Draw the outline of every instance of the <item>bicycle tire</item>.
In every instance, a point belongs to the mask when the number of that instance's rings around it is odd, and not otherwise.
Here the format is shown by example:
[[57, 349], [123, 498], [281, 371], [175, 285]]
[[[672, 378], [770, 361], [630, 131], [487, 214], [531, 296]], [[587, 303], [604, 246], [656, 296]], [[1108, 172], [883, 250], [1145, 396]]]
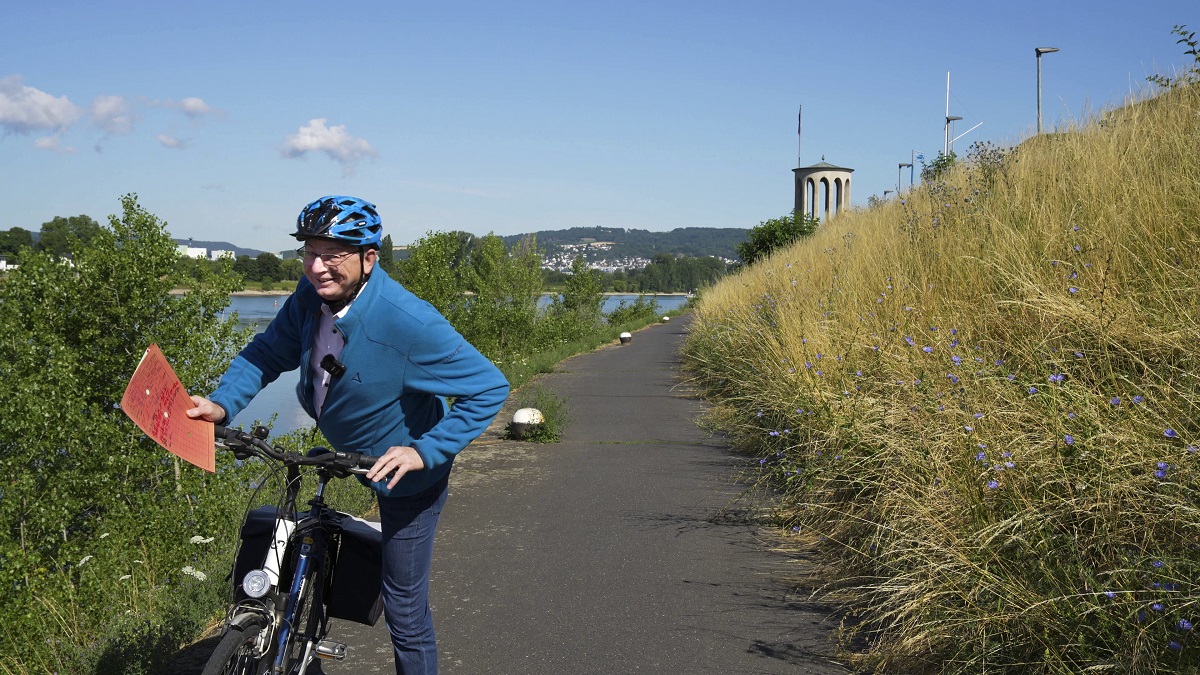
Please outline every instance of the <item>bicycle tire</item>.
[[298, 675], [304, 673], [309, 665], [316, 660], [315, 647], [322, 637], [319, 633], [320, 626], [324, 618], [323, 589], [327, 557], [319, 564], [310, 566], [303, 586], [297, 601], [296, 617], [293, 630], [290, 631], [284, 649], [283, 672], [289, 675]]
[[266, 671], [270, 665], [268, 655], [256, 659], [246, 652], [252, 648], [263, 628], [261, 619], [244, 626], [230, 626], [223, 635], [204, 668], [201, 675], [258, 675]]

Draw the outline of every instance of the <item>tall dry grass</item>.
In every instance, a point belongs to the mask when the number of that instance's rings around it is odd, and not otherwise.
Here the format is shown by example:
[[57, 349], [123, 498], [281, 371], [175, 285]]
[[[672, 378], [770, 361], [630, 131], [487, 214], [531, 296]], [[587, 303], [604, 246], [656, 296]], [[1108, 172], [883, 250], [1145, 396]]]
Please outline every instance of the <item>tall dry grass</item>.
[[877, 208], [840, 215], [813, 236], [705, 292], [685, 347], [687, 367], [716, 403], [715, 421], [761, 458], [763, 480], [780, 489], [784, 526], [822, 547], [830, 564], [829, 588], [852, 606], [868, 645], [850, 656], [864, 669], [910, 672], [1159, 672], [1198, 668], [1200, 647], [1190, 625], [1200, 621], [1200, 452], [1200, 91], [1191, 86], [1105, 112], [1067, 131], [1028, 139], [1015, 148], [978, 147], [945, 178]]

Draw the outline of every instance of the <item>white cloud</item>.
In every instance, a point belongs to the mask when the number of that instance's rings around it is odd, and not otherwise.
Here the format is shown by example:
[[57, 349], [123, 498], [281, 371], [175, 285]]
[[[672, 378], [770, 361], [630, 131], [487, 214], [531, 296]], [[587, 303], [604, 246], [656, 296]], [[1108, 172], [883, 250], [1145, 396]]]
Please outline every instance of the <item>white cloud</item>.
[[201, 99], [197, 97], [187, 97], [178, 102], [177, 107], [186, 115], [193, 118], [201, 117], [215, 112], [215, 110]]
[[186, 97], [180, 100], [167, 100], [147, 99], [142, 102], [150, 106], [168, 108], [180, 111], [190, 118], [197, 119], [211, 115], [222, 115], [224, 111], [213, 107], [199, 97]]
[[75, 152], [75, 148], [70, 146], [65, 147], [60, 145], [60, 136], [57, 134], [52, 135], [39, 138], [35, 141], [35, 146], [39, 148], [49, 150], [61, 154], [70, 154]]
[[91, 120], [94, 125], [112, 135], [126, 135], [132, 132], [134, 123], [137, 119], [130, 104], [121, 96], [106, 95], [96, 97], [90, 107]]
[[322, 152], [343, 166], [344, 175], [352, 173], [357, 163], [367, 156], [379, 156], [366, 140], [353, 137], [347, 133], [345, 125], [327, 126], [324, 117], [311, 120], [294, 134], [285, 139], [282, 151], [285, 157], [293, 158], [305, 156], [309, 152]]
[[7, 132], [24, 134], [41, 131], [55, 131], [60, 132], [72, 126], [82, 115], [82, 110], [65, 96], [57, 97], [32, 87], [25, 86], [19, 74], [0, 78], [0, 127]]
[[186, 146], [184, 141], [166, 133], [162, 134], [158, 134], [156, 137], [159, 142], [163, 147], [173, 149], [181, 149]]

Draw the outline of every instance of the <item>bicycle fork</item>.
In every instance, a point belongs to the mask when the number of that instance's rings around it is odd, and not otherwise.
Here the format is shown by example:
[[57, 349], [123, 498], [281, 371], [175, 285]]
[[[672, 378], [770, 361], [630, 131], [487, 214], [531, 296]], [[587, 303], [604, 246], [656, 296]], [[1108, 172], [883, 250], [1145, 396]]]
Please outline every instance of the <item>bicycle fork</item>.
[[[301, 598], [310, 604], [309, 613], [321, 612], [322, 608], [317, 605], [323, 601], [319, 589], [311, 589], [307, 587], [311, 582], [321, 583], [322, 570], [309, 571], [311, 566], [320, 564], [323, 559], [326, 545], [324, 537], [316, 538], [310, 533], [303, 535], [296, 564], [294, 570], [285, 608], [276, 638], [275, 662], [272, 667], [280, 673], [289, 656], [287, 647], [295, 631], [306, 630], [307, 626], [296, 626], [301, 617]], [[316, 643], [317, 635], [305, 635], [304, 650], [298, 661], [303, 665], [301, 673], [313, 655], [313, 649]]]

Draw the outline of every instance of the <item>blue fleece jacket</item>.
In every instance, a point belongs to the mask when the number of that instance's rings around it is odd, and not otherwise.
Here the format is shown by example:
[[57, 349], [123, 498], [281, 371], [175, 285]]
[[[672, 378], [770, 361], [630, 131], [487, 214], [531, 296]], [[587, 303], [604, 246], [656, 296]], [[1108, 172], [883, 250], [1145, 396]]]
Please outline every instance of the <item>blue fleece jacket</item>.
[[[336, 449], [380, 456], [393, 446], [414, 446], [425, 464], [425, 470], [410, 472], [390, 491], [383, 481], [368, 484], [383, 496], [403, 496], [419, 493], [449, 473], [455, 455], [482, 433], [499, 412], [509, 392], [509, 384], [497, 368], [461, 336], [436, 309], [404, 288], [377, 266], [346, 314], [334, 323], [346, 341], [340, 359], [347, 371], [332, 381], [320, 416], [314, 411], [310, 362], [314, 333], [319, 324], [321, 300], [307, 279], [303, 279], [265, 331], [256, 336], [233, 361], [210, 399], [224, 408], [230, 421], [264, 387], [283, 373], [302, 366], [297, 392], [301, 405]], [[454, 406], [448, 409], [444, 397], [454, 397]]]

